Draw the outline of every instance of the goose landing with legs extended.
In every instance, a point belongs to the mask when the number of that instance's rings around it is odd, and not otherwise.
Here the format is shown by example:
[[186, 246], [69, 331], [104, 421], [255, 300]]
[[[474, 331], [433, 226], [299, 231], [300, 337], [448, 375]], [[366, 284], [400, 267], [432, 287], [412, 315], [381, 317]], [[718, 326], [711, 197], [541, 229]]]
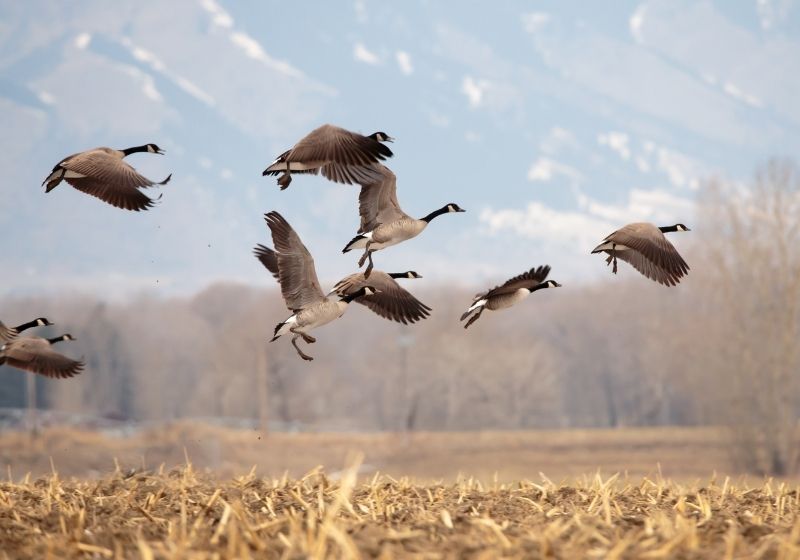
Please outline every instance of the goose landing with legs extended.
[[[328, 298], [335, 295], [342, 297], [351, 295], [367, 285], [372, 285], [378, 292], [371, 296], [358, 298], [354, 301], [365, 306], [378, 315], [384, 318], [405, 324], [428, 318], [431, 308], [419, 301], [399, 284], [395, 279], [418, 279], [423, 277], [414, 271], [410, 271], [399, 273], [386, 273], [382, 271], [374, 270], [367, 281], [362, 272], [351, 274], [341, 279], [328, 294]], [[272, 249], [260, 244], [254, 248], [254, 254], [278, 281], [279, 271], [276, 253]]]
[[368, 136], [361, 135], [333, 125], [327, 124], [314, 130], [281, 155], [268, 167], [263, 171], [262, 175], [279, 175], [278, 184], [282, 190], [287, 189], [292, 180], [291, 174], [311, 173], [316, 174], [321, 172], [323, 176], [334, 182], [350, 184], [372, 181], [379, 177], [373, 165], [390, 157], [394, 154], [384, 143], [395, 140], [384, 132], [376, 132]]
[[432, 220], [439, 216], [449, 213], [466, 212], [455, 203], [449, 203], [419, 219], [411, 217], [402, 210], [397, 199], [395, 174], [385, 166], [378, 165], [382, 179], [376, 182], [363, 184], [359, 195], [359, 211], [361, 223], [358, 233], [345, 247], [342, 252], [346, 253], [354, 249], [365, 249], [357, 265], [362, 266], [367, 259], [369, 263], [364, 273], [366, 278], [370, 276], [373, 266], [372, 253], [416, 237], [423, 232]]
[[277, 260], [278, 278], [284, 300], [292, 315], [275, 327], [273, 341], [286, 334], [293, 334], [292, 343], [300, 357], [309, 361], [314, 359], [302, 351], [297, 344], [298, 337], [310, 344], [317, 341], [307, 333], [342, 316], [351, 302], [357, 298], [373, 296], [377, 291], [374, 287], [367, 285], [350, 294], [334, 298], [328, 297], [322, 292], [315, 269], [313, 258], [295, 231], [278, 212], [273, 211], [264, 216], [271, 232]]
[[629, 263], [644, 276], [666, 286], [676, 286], [689, 271], [689, 266], [666, 237], [664, 233], [690, 231], [688, 227], [680, 223], [670, 226], [658, 227], [650, 223], [641, 222], [626, 225], [605, 238], [602, 243], [592, 250], [592, 254], [604, 252], [609, 255], [606, 261], [608, 265], [613, 265], [612, 272], [617, 274], [617, 258]]
[[561, 287], [562, 285], [553, 280], [546, 280], [551, 268], [547, 265], [536, 268], [532, 268], [528, 271], [510, 279], [501, 285], [475, 296], [471, 305], [460, 318], [461, 321], [470, 318], [464, 326], [465, 329], [479, 319], [484, 310], [494, 311], [511, 307], [528, 297], [533, 292], [542, 289]]
[[134, 168], [122, 159], [136, 152], [161, 154], [165, 153], [153, 143], [121, 150], [117, 150], [106, 147], [100, 147], [68, 156], [59, 162], [44, 181], [47, 194], [64, 180], [76, 189], [99, 199], [118, 208], [135, 211], [147, 210], [156, 203], [156, 199], [152, 199], [138, 189], [165, 185], [171, 180], [171, 174], [163, 181], [155, 182], [138, 173]]

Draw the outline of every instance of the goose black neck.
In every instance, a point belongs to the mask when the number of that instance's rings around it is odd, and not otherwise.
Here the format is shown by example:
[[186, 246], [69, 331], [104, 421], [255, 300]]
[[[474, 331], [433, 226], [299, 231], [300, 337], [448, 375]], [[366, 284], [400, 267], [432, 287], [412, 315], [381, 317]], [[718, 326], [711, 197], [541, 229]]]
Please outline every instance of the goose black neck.
[[148, 152], [148, 146], [146, 145], [141, 145], [143, 146], [139, 146], [128, 148], [121, 151], [125, 154], [125, 157], [134, 153], [144, 152]]
[[448, 208], [445, 206], [432, 212], [421, 219], [427, 223], [428, 223], [435, 218], [443, 214], [448, 213]]
[[548, 284], [545, 282], [538, 284], [529, 289], [530, 293], [538, 290], [543, 289], [548, 287]]
[[55, 344], [62, 341], [66, 339], [66, 335], [62, 335], [54, 338], [49, 338], [47, 339], [50, 344]]
[[42, 319], [37, 319], [30, 321], [14, 327], [14, 331], [21, 332], [30, 328], [34, 327], [39, 326], [39, 321]]
[[674, 226], [665, 226], [659, 227], [659, 230], [663, 233], [673, 232], [677, 232], [678, 230], [677, 225], [672, 225]]
[[389, 273], [389, 276], [394, 279], [402, 278], [406, 278], [408, 277], [407, 273]]

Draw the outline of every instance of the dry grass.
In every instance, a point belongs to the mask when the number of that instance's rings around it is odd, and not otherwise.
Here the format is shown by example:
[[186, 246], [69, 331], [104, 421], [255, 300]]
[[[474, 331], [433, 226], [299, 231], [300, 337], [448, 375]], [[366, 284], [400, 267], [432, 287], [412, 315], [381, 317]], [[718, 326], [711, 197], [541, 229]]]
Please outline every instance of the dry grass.
[[233, 477], [257, 465], [256, 475], [280, 478], [285, 471], [296, 478], [318, 465], [341, 466], [349, 454], [362, 452], [365, 457], [361, 473], [370, 475], [378, 471], [397, 477], [408, 476], [424, 482], [438, 479], [453, 480], [462, 473], [484, 480], [514, 481], [534, 477], [541, 471], [557, 480], [599, 470], [605, 473], [622, 472], [634, 476], [654, 475], [659, 467], [664, 476], [682, 480], [705, 478], [714, 471], [737, 475], [742, 474], [730, 460], [723, 433], [712, 428], [680, 428], [548, 430], [501, 432], [451, 432], [403, 434], [382, 433], [364, 434], [310, 433], [303, 434], [263, 433], [252, 430], [223, 428], [194, 423], [181, 423], [146, 430], [127, 437], [114, 437], [93, 432], [61, 427], [46, 428], [34, 441], [23, 432], [0, 433], [0, 473], [9, 470], [16, 479], [29, 472], [36, 477], [51, 472], [51, 460], [62, 476], [96, 478], [114, 469], [115, 459], [124, 468], [158, 468], [162, 463], [171, 466], [183, 463], [187, 454], [197, 469], [210, 469], [219, 477]]
[[800, 506], [797, 488], [771, 482], [750, 489], [725, 479], [702, 485], [680, 485], [658, 477], [638, 481], [594, 476], [569, 485], [556, 484], [542, 476], [540, 481], [484, 485], [471, 478], [449, 484], [416, 485], [408, 480], [379, 477], [357, 484], [355, 467], [345, 470], [339, 480], [333, 480], [317, 469], [299, 479], [262, 479], [253, 474], [218, 483], [188, 465], [171, 471], [125, 474], [121, 471], [96, 481], [65, 481], [55, 474], [36, 480], [0, 484], [0, 558], [550, 558], [756, 558], [787, 559], [800, 557]]

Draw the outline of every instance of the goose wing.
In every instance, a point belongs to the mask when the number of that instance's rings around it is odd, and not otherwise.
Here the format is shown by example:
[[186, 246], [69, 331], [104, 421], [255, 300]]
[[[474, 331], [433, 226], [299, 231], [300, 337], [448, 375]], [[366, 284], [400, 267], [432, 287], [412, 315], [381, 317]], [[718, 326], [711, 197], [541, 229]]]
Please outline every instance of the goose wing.
[[410, 217], [400, 208], [396, 192], [396, 176], [390, 169], [380, 164], [376, 168], [380, 173], [380, 180], [363, 184], [359, 196], [359, 212], [361, 219], [361, 224], [358, 233], [365, 233], [373, 230], [379, 225]]
[[55, 351], [46, 339], [29, 337], [14, 340], [6, 344], [4, 349], [0, 356], [0, 360], [10, 366], [54, 378], [65, 378], [72, 377], [82, 372], [85, 366], [84, 362], [69, 358]]
[[664, 285], [675, 286], [689, 270], [689, 266], [662, 232], [654, 225], [647, 223], [630, 224], [611, 234], [606, 240], [631, 248], [630, 249], [616, 252], [617, 258], [629, 263], [644, 276]]
[[296, 312], [326, 299], [320, 286], [316, 272], [313, 258], [297, 234], [284, 218], [277, 212], [273, 211], [265, 215], [266, 222], [271, 231], [277, 259], [279, 280], [281, 291], [287, 306], [291, 311]]
[[323, 176], [335, 182], [351, 184], [375, 181], [380, 178], [380, 174], [373, 165], [393, 155], [392, 151], [382, 143], [372, 138], [332, 125], [326, 124], [314, 130], [296, 144], [287, 155], [288, 161], [311, 162], [326, 162], [321, 169]]
[[273, 250], [261, 244], [257, 244], [253, 251], [255, 256], [272, 275], [275, 279], [279, 281], [279, 272], [277, 256]]
[[378, 292], [368, 297], [357, 298], [355, 301], [368, 307], [371, 311], [384, 318], [404, 324], [416, 322], [429, 316], [431, 308], [419, 301], [410, 293], [402, 287], [388, 274], [382, 271], [373, 270], [368, 280], [364, 278], [364, 273], [354, 273], [342, 279], [334, 287], [332, 291], [342, 296], [351, 294], [366, 286], [377, 288]]
[[6, 342], [16, 337], [18, 333], [14, 328], [6, 327], [0, 320], [0, 342]]
[[98, 198], [114, 206], [128, 210], [140, 211], [148, 209], [154, 205], [155, 201], [137, 189], [166, 184], [171, 180], [171, 175], [161, 182], [155, 182], [138, 173], [132, 166], [115, 155], [102, 149], [96, 149], [80, 153], [65, 160], [59, 166], [65, 169], [85, 176], [83, 177], [65, 177], [66, 181], [75, 188], [85, 193]]

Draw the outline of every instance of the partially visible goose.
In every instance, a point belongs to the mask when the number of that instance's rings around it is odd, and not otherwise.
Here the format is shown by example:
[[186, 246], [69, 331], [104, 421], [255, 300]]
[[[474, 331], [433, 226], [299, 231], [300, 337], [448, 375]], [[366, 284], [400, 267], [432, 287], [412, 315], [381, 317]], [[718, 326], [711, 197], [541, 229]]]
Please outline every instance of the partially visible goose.
[[335, 182], [348, 184], [359, 183], [375, 179], [377, 175], [373, 165], [392, 156], [393, 152], [382, 143], [394, 140], [384, 132], [375, 132], [367, 137], [330, 124], [326, 124], [314, 130], [281, 155], [268, 167], [263, 171], [262, 175], [281, 175], [277, 181], [282, 191], [291, 184], [291, 173], [321, 173], [325, 177]]
[[35, 327], [48, 326], [54, 324], [45, 318], [41, 317], [14, 327], [6, 327], [0, 320], [0, 342], [6, 342], [16, 337], [20, 332]]
[[82, 372], [85, 366], [84, 362], [71, 359], [53, 350], [52, 345], [64, 340], [72, 341], [76, 339], [69, 334], [65, 334], [55, 338], [26, 337], [14, 339], [0, 347], [0, 365], [5, 364], [20, 369], [53, 378], [63, 378], [72, 377]]
[[171, 178], [171, 174], [161, 182], [155, 182], [138, 173], [134, 168], [123, 160], [128, 155], [141, 152], [161, 154], [165, 153], [156, 144], [148, 144], [121, 150], [117, 150], [106, 147], [99, 147], [69, 156], [58, 163], [44, 182], [48, 193], [64, 180], [78, 190], [102, 200], [107, 203], [119, 208], [135, 211], [147, 210], [155, 204], [155, 200], [142, 193], [139, 189], [168, 183]]
[[288, 333], [293, 333], [292, 343], [299, 356], [305, 360], [314, 359], [302, 352], [297, 343], [297, 339], [301, 337], [308, 343], [313, 343], [317, 340], [307, 333], [342, 316], [350, 302], [360, 297], [371, 296], [377, 292], [373, 286], [365, 286], [353, 293], [333, 299], [325, 296], [321, 289], [315, 269], [313, 258], [294, 230], [279, 213], [274, 211], [265, 215], [266, 222], [271, 231], [278, 267], [278, 278], [286, 305], [292, 311], [292, 315], [275, 327], [273, 341]]
[[[395, 279], [405, 278], [410, 279], [417, 279], [422, 277], [414, 271], [398, 273], [389, 273], [373, 270], [368, 282], [363, 273], [355, 273], [347, 276], [338, 282], [328, 296], [337, 295], [341, 297], [354, 294], [364, 287], [371, 284], [379, 292], [367, 298], [357, 298], [356, 302], [366, 306], [381, 317], [405, 324], [415, 322], [429, 316], [431, 308], [422, 303], [397, 283]], [[276, 253], [272, 249], [259, 244], [254, 248], [254, 253], [259, 260], [272, 274], [275, 278], [279, 280], [279, 271]]]
[[658, 227], [650, 223], [641, 222], [628, 224], [605, 238], [602, 243], [592, 250], [592, 254], [603, 252], [608, 253], [607, 264], [613, 264], [613, 273], [617, 274], [617, 257], [629, 263], [644, 276], [666, 286], [676, 286], [682, 277], [688, 274], [689, 266], [665, 236], [664, 233], [690, 231], [688, 227], [680, 223], [670, 226]]
[[465, 329], [478, 320], [485, 308], [491, 311], [508, 308], [525, 299], [533, 292], [543, 289], [563, 286], [554, 280], [545, 280], [550, 272], [550, 267], [546, 265], [529, 269], [530, 270], [510, 279], [503, 284], [475, 296], [472, 303], [459, 320], [463, 321], [469, 317], [469, 321], [464, 325]]
[[380, 181], [363, 184], [359, 195], [359, 209], [361, 224], [357, 235], [343, 248], [343, 253], [359, 248], [366, 249], [359, 261], [359, 266], [363, 266], [365, 261], [370, 260], [364, 276], [369, 278], [373, 267], [372, 253], [415, 237], [421, 233], [434, 218], [447, 213], [464, 212], [456, 203], [450, 203], [419, 219], [412, 218], [400, 208], [396, 193], [396, 175], [384, 165], [377, 165], [382, 177]]

